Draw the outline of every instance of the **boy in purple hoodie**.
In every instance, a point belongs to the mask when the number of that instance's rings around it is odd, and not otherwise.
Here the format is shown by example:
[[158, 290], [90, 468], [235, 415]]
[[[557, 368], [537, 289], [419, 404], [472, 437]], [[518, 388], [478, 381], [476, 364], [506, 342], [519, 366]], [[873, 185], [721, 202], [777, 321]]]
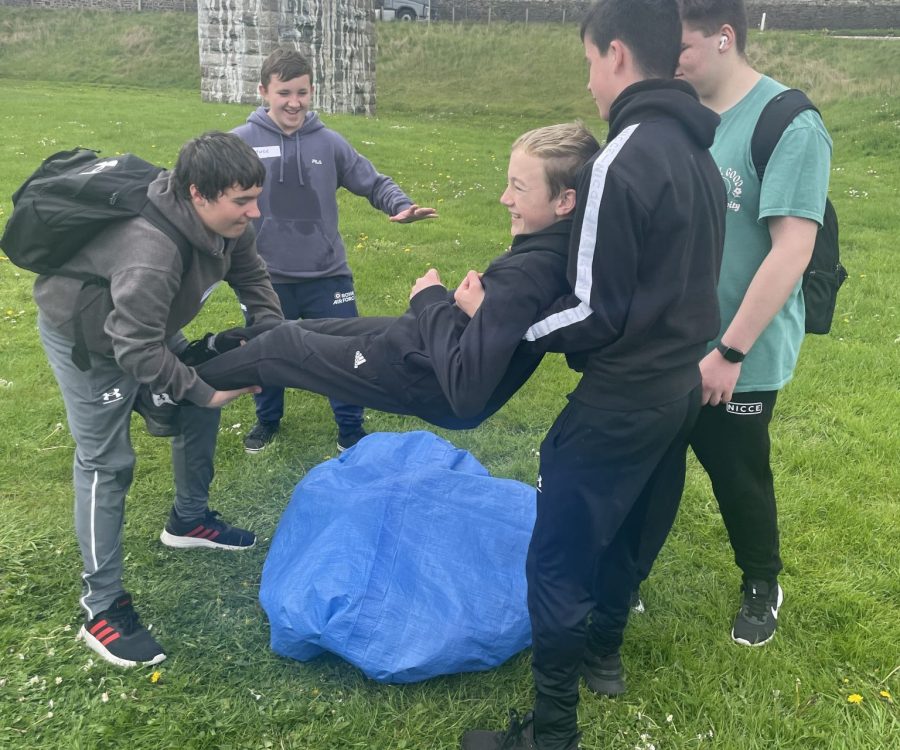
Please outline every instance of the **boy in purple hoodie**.
[[[259, 254], [264, 258], [286, 319], [347, 318], [358, 317], [353, 280], [338, 227], [337, 189], [342, 187], [369, 200], [372, 206], [388, 215], [393, 222], [406, 223], [438, 216], [433, 208], [418, 207], [389, 177], [381, 174], [340, 135], [323, 124], [316, 113], [309, 111], [314, 89], [310, 63], [293, 49], [276, 49], [261, 66], [259, 93], [267, 105], [254, 111], [245, 123], [232, 131], [253, 148], [266, 167], [267, 176], [259, 204], [261, 218], [255, 221]], [[268, 387], [255, 397], [257, 422], [243, 441], [248, 454], [263, 450], [276, 436], [284, 408], [284, 389]], [[338, 451], [344, 451], [364, 436], [362, 407], [330, 399], [338, 429]]]

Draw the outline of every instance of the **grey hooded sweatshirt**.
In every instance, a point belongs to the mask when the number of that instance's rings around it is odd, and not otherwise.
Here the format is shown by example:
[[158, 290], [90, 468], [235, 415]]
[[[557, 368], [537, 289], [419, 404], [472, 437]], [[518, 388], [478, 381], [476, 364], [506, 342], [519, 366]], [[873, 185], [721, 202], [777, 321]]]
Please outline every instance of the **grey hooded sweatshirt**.
[[34, 298], [45, 320], [69, 338], [74, 336], [73, 321], [79, 309], [88, 350], [113, 357], [120, 368], [156, 393], [166, 393], [176, 400], [186, 399], [202, 406], [208, 403], [215, 390], [200, 379], [194, 369], [183, 364], [166, 346], [166, 341], [196, 316], [212, 289], [224, 279], [234, 289], [255, 323], [267, 319], [284, 317], [263, 263], [256, 250], [254, 231], [250, 225], [240, 237], [228, 240], [206, 228], [189, 202], [176, 195], [171, 184], [171, 173], [165, 171], [148, 187], [148, 197], [190, 242], [192, 255], [188, 270], [184, 273], [181, 253], [172, 238], [142, 217], [110, 224], [64, 266], [69, 271], [92, 274], [109, 281], [109, 288], [95, 285], [82, 289], [82, 281], [59, 275], [38, 276], [34, 286]]
[[259, 204], [262, 217], [255, 222], [259, 252], [266, 261], [273, 283], [289, 283], [302, 279], [319, 278], [350, 274], [345, 248], [338, 229], [337, 190], [342, 187], [357, 195], [367, 198], [372, 206], [391, 216], [413, 205], [413, 201], [387, 176], [378, 173], [370, 161], [363, 157], [338, 133], [324, 126], [316, 113], [308, 112], [304, 124], [293, 134], [286, 136], [268, 114], [266, 108], [260, 107], [249, 116], [247, 123], [232, 130], [254, 149], [266, 167], [267, 175]]

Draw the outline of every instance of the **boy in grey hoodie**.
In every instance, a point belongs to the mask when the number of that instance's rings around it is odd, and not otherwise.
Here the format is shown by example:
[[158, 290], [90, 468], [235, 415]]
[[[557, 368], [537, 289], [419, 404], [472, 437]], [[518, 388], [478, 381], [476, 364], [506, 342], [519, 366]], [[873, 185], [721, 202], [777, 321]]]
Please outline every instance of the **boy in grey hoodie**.
[[[276, 49], [261, 66], [259, 93], [268, 106], [260, 107], [234, 133], [255, 149], [266, 168], [267, 178], [258, 204], [262, 215], [255, 221], [259, 253], [265, 260], [287, 320], [358, 317], [352, 276], [338, 227], [337, 189], [342, 187], [369, 200], [373, 207], [388, 214], [391, 221], [405, 223], [438, 216], [433, 208], [418, 207], [389, 177], [381, 174], [340, 135], [326, 127], [309, 108], [313, 96], [312, 71], [308, 61], [293, 49]], [[247, 453], [259, 453], [275, 438], [284, 410], [284, 389], [271, 387], [256, 396], [257, 423], [243, 440]], [[345, 450], [364, 436], [362, 408], [330, 398], [338, 429], [338, 450]]]
[[[255, 325], [281, 321], [279, 304], [256, 248], [251, 220], [259, 215], [256, 202], [266, 173], [252, 150], [233, 134], [211, 132], [188, 141], [181, 149], [173, 172], [162, 172], [147, 190], [148, 199], [188, 241], [189, 255], [184, 256], [172, 238], [142, 216], [111, 224], [81, 249], [62, 270], [102, 278], [108, 283], [84, 288], [81, 280], [63, 275], [39, 275], [34, 287], [41, 341], [63, 396], [68, 423], [76, 445], [73, 472], [75, 496], [75, 527], [83, 560], [81, 605], [86, 617], [79, 636], [105, 660], [122, 667], [160, 663], [167, 655], [135, 613], [130, 595], [124, 590], [122, 542], [126, 496], [133, 477], [135, 456], [130, 437], [130, 416], [142, 387], [183, 402], [181, 428], [171, 443], [176, 499], [160, 539], [167, 547], [242, 550], [254, 546], [255, 534], [227, 524], [209, 509], [209, 493], [221, 407], [241, 394], [259, 389], [216, 390], [176, 356], [188, 344], [180, 330], [196, 316], [213, 287], [224, 280], [236, 291]], [[76, 320], [81, 324], [89, 357], [86, 367], [73, 362]]]

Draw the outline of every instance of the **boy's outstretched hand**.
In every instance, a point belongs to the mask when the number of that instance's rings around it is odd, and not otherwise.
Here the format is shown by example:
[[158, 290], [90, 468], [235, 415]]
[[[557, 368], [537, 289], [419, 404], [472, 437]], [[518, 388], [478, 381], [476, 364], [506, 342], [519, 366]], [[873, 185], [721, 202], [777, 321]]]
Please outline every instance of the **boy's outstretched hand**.
[[423, 207], [413, 204], [413, 205], [395, 215], [390, 217], [390, 221], [400, 223], [411, 223], [419, 220], [437, 218], [438, 214], [434, 208], [427, 207]]
[[471, 269], [454, 292], [454, 299], [457, 306], [470, 317], [473, 317], [483, 302], [485, 295], [484, 287], [481, 282], [481, 274]]

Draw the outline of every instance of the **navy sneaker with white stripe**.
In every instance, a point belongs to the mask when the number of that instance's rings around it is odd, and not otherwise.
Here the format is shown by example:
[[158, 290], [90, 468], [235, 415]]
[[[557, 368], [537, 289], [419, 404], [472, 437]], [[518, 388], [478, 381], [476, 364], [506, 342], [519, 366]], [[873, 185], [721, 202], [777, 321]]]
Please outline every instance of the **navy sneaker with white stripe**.
[[85, 641], [86, 645], [107, 661], [121, 667], [129, 667], [158, 664], [166, 658], [166, 654], [150, 633], [148, 629], [141, 624], [138, 616], [133, 607], [130, 594], [122, 592], [108, 609], [98, 614], [82, 626], [78, 638]]
[[219, 518], [220, 514], [216, 511], [207, 510], [204, 516], [186, 522], [180, 519], [173, 508], [163, 531], [160, 536], [160, 541], [166, 546], [180, 549], [201, 547], [230, 550], [249, 549], [255, 545], [256, 537], [252, 532], [230, 525]]

